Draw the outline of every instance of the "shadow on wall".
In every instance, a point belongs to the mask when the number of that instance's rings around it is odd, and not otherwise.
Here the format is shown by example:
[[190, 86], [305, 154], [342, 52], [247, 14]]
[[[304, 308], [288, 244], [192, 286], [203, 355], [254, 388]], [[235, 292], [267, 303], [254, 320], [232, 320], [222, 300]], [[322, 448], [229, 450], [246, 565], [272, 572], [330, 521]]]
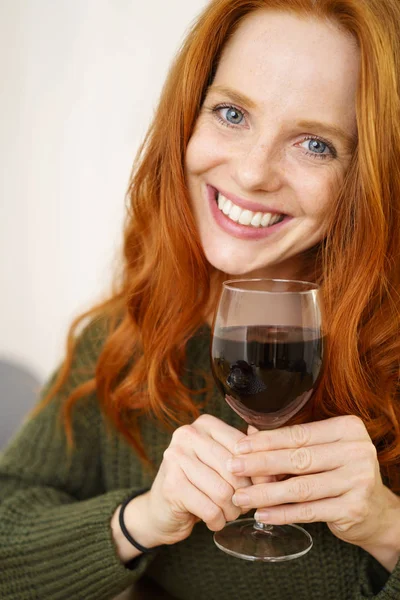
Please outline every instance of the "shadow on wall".
[[0, 450], [4, 448], [13, 435], [18, 429], [29, 410], [33, 407], [37, 400], [42, 383], [39, 378], [27, 367], [14, 361], [6, 359], [0, 357]]

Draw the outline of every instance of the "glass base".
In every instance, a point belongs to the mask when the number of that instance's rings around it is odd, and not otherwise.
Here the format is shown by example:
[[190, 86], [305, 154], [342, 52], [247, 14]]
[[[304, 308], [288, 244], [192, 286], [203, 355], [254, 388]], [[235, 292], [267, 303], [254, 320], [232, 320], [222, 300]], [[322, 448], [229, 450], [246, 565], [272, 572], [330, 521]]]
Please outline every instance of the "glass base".
[[312, 548], [313, 542], [309, 533], [298, 525], [266, 525], [257, 523], [253, 518], [247, 518], [228, 523], [223, 530], [214, 533], [214, 541], [218, 548], [231, 555], [246, 560], [253, 561], [276, 562], [286, 561], [303, 556]]

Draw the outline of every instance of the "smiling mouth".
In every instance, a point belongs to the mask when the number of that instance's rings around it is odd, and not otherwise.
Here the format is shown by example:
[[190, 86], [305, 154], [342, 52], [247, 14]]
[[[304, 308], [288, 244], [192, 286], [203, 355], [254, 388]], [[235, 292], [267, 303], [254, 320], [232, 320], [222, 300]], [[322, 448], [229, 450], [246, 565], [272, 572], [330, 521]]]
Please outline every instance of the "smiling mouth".
[[254, 212], [243, 208], [235, 204], [221, 193], [217, 190], [215, 190], [215, 200], [220, 211], [231, 220], [236, 223], [253, 228], [268, 228], [283, 221], [286, 215], [284, 214], [261, 212]]

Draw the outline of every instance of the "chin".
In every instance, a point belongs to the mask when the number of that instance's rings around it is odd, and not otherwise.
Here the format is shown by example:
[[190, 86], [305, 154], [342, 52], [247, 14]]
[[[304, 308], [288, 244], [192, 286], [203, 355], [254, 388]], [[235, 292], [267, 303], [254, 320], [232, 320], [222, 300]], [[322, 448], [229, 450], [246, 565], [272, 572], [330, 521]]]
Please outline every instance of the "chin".
[[232, 267], [228, 269], [224, 269], [224, 272], [228, 274], [230, 277], [234, 278], [239, 277], [237, 278], [246, 277], [252, 277], [254, 273], [253, 269], [249, 270], [247, 266], [240, 269]]
[[225, 257], [219, 256], [216, 258], [214, 254], [213, 257], [207, 256], [206, 252], [206, 258], [212, 267], [219, 271], [224, 273], [233, 278], [251, 277], [256, 271], [260, 272], [265, 269], [269, 268], [264, 265], [258, 266], [252, 265], [249, 268], [249, 262], [245, 261], [233, 261], [231, 257]]
[[291, 257], [275, 261], [264, 262], [257, 261], [257, 257], [233, 256], [232, 252], [228, 252], [226, 248], [216, 247], [203, 247], [206, 259], [213, 268], [227, 275], [229, 279], [256, 278], [289, 279], [298, 278], [297, 275], [299, 265], [296, 258]]

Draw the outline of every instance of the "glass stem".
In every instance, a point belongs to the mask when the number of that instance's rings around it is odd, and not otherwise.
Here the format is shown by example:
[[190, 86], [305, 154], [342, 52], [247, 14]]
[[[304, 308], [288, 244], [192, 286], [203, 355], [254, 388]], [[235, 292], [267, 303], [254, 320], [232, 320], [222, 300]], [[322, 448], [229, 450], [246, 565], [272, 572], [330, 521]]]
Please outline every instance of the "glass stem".
[[254, 525], [254, 529], [258, 530], [259, 531], [263, 531], [268, 532], [272, 530], [273, 528], [273, 526], [269, 524], [262, 523], [257, 521], [255, 521]]

